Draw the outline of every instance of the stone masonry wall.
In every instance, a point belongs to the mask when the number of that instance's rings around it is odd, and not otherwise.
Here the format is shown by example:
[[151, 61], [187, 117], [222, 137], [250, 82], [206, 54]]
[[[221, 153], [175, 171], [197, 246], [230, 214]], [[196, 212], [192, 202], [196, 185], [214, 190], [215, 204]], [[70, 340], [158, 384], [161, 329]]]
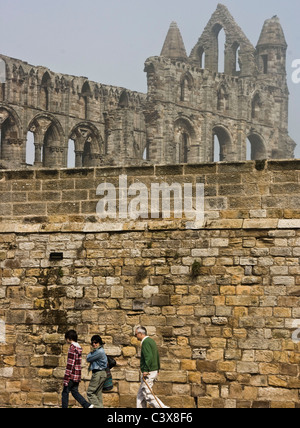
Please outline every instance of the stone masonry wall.
[[[59, 407], [67, 349], [63, 339], [66, 329], [77, 328], [85, 356], [89, 351], [90, 336], [97, 333], [103, 336], [107, 353], [117, 358], [118, 366], [113, 370], [114, 392], [105, 396], [105, 405], [113, 407], [134, 407], [139, 381], [138, 374], [140, 347], [133, 335], [133, 327], [138, 324], [144, 324], [159, 346], [162, 368], [155, 390], [165, 403], [172, 407], [300, 407], [300, 347], [297, 341], [297, 330], [300, 324], [300, 199], [300, 161], [270, 161], [227, 164], [190, 165], [167, 167], [18, 171], [0, 171], [1, 204], [0, 208], [0, 406]], [[120, 174], [126, 174], [129, 182], [149, 184], [156, 181], [205, 183], [205, 223], [197, 229], [187, 231], [182, 220], [100, 221], [96, 215], [96, 187], [104, 181], [117, 183]], [[89, 378], [85, 362], [81, 392], [86, 392]], [[50, 260], [52, 252], [63, 253], [63, 260]]]

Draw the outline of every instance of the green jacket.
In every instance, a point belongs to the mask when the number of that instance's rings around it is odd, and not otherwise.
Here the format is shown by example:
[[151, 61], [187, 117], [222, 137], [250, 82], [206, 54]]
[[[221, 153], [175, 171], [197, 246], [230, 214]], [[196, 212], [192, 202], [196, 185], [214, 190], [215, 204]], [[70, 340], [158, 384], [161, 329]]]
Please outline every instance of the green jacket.
[[143, 341], [141, 353], [141, 359], [140, 368], [142, 373], [155, 371], [159, 371], [160, 369], [160, 360], [158, 351], [157, 346], [154, 340], [148, 337]]

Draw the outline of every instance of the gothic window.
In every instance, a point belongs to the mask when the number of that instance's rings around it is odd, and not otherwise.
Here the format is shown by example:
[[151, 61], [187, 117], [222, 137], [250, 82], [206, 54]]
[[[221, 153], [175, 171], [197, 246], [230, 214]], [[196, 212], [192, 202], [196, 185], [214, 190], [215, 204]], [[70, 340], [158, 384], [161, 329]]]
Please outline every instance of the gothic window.
[[180, 157], [182, 162], [184, 163], [188, 163], [188, 159], [189, 143], [189, 136], [187, 133], [183, 133], [181, 136], [181, 152]]
[[173, 162], [178, 163], [189, 163], [189, 157], [190, 149], [192, 145], [195, 140], [195, 132], [193, 127], [189, 121], [185, 119], [180, 119], [175, 122], [175, 134], [174, 139], [175, 149], [173, 155]]
[[49, 104], [50, 104], [49, 100], [49, 96], [51, 84], [51, 78], [48, 72], [45, 72], [42, 79], [41, 88], [41, 108], [45, 110], [49, 110]]
[[74, 145], [69, 142], [68, 155], [68, 162], [72, 168], [71, 164], [75, 163], [75, 167], [81, 167], [100, 166], [101, 158], [104, 148], [103, 141], [97, 129], [89, 124], [82, 123], [76, 126], [72, 131], [69, 138], [74, 141]]
[[215, 162], [221, 162], [229, 160], [228, 157], [230, 153], [232, 144], [230, 135], [228, 131], [222, 126], [217, 126], [213, 128], [213, 138], [212, 157], [212, 161]]
[[218, 72], [220, 73], [224, 73], [225, 71], [225, 47], [226, 39], [225, 32], [223, 28], [222, 27], [220, 31], [218, 34]]
[[253, 133], [248, 136], [246, 144], [247, 144], [247, 160], [262, 160], [267, 158], [267, 155], [264, 143], [262, 137], [257, 134]]
[[191, 90], [193, 85], [193, 81], [192, 76], [188, 73], [186, 74], [185, 74], [181, 80], [180, 89], [180, 101], [189, 101], [189, 93]]

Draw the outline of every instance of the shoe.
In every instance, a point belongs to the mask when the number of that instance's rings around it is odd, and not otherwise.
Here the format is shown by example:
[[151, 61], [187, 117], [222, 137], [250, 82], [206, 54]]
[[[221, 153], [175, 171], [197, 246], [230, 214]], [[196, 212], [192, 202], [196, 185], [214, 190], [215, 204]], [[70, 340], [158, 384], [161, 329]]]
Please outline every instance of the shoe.
[[90, 405], [89, 408], [94, 408], [94, 405]]

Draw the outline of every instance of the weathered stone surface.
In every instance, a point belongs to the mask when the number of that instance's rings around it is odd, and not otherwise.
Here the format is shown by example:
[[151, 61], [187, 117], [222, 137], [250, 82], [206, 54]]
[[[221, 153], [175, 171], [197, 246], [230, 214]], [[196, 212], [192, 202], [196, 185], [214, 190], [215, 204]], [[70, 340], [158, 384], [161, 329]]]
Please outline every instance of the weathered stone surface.
[[[83, 348], [83, 381], [80, 387], [84, 395], [89, 378], [85, 357], [90, 349], [90, 337], [97, 333], [104, 337], [106, 354], [116, 357], [118, 365], [113, 372], [114, 392], [104, 398], [107, 406], [134, 407], [137, 389], [140, 346], [134, 336], [134, 326], [144, 324], [158, 344], [162, 368], [156, 388], [163, 401], [171, 406], [230, 408], [243, 407], [300, 407], [299, 390], [300, 248], [299, 161], [261, 161], [190, 164], [186, 163], [213, 160], [212, 131], [220, 138], [222, 161], [245, 159], [246, 137], [251, 132], [253, 159], [292, 155], [293, 143], [288, 137], [285, 122], [287, 97], [283, 64], [286, 47], [278, 18], [272, 18], [265, 25], [256, 51], [224, 7], [220, 4], [188, 60], [177, 61], [184, 51], [177, 28], [170, 32], [162, 57], [151, 58], [146, 64], [149, 87], [148, 97], [116, 88], [99, 86], [82, 78], [64, 76], [5, 57], [9, 69], [4, 100], [0, 84], [0, 116], [3, 159], [10, 159], [13, 152], [18, 167], [24, 162], [24, 140], [18, 138], [19, 115], [32, 123], [22, 123], [23, 129], [31, 129], [35, 135], [36, 151], [35, 169], [2, 171], [0, 175], [0, 406], [55, 407], [59, 405], [67, 351], [63, 335], [68, 328], [76, 328]], [[169, 219], [145, 217], [135, 221], [127, 218], [99, 219], [96, 212], [98, 184], [111, 183], [120, 194], [119, 175], [126, 175], [130, 184], [150, 186], [157, 182], [205, 184], [205, 220], [188, 230], [186, 220], [171, 213]], [[241, 70], [232, 70], [232, 56], [226, 51], [225, 74], [216, 73], [215, 48], [211, 41], [212, 30], [217, 23], [228, 30], [228, 43], [243, 41], [240, 52]], [[44, 151], [43, 165], [49, 168], [66, 166], [67, 144], [62, 137], [72, 132], [77, 160], [75, 169], [40, 169], [42, 147]], [[123, 167], [85, 168], [81, 167], [113, 164], [115, 158]], [[201, 71], [200, 56], [207, 50], [207, 68]], [[255, 91], [257, 78], [260, 82], [260, 99], [249, 98]], [[152, 166], [141, 166], [145, 147]], [[62, 254], [60, 261], [49, 257], [54, 253]], [[176, 90], [168, 92], [169, 78]], [[269, 63], [261, 62], [268, 53]], [[63, 104], [67, 111], [56, 111]], [[18, 113], [13, 111], [18, 98]], [[239, 106], [233, 99], [243, 100]], [[164, 106], [164, 118], [159, 114]], [[22, 104], [26, 93], [27, 104]]]

